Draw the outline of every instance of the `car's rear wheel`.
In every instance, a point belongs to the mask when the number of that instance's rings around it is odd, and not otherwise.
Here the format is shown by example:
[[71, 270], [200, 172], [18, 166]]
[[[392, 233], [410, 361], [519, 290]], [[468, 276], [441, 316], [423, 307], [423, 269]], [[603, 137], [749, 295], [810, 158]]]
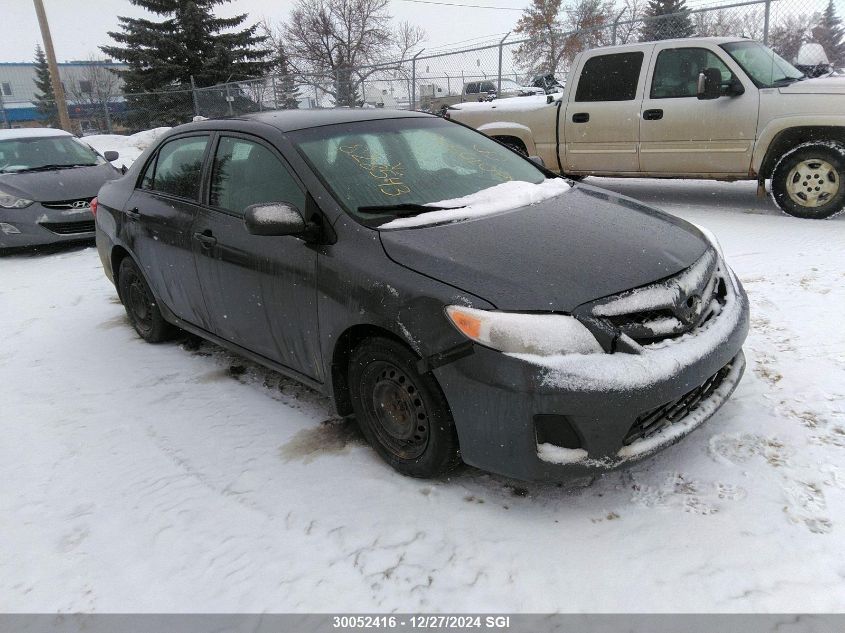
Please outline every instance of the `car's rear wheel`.
[[390, 339], [377, 337], [364, 340], [354, 351], [349, 362], [349, 380], [351, 400], [358, 424], [367, 440], [385, 461], [402, 474], [426, 478], [442, 476], [456, 467], [460, 462], [457, 434], [447, 402], [434, 377], [430, 374], [419, 374], [416, 369], [417, 357], [403, 345]]
[[120, 263], [118, 275], [118, 293], [127, 313], [129, 319], [136, 332], [146, 341], [150, 343], [158, 343], [172, 338], [176, 329], [164, 319], [153, 294], [142, 274], [133, 260], [129, 257], [125, 257]]
[[823, 219], [831, 217], [845, 209], [845, 147], [837, 144], [810, 142], [799, 146], [784, 155], [775, 167], [772, 176], [772, 195], [777, 205], [787, 214], [806, 219]]

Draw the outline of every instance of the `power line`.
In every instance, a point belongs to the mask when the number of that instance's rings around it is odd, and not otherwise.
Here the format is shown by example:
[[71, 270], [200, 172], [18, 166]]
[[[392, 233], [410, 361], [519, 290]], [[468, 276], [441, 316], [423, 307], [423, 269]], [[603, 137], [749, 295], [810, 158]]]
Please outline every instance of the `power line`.
[[499, 7], [483, 5], [465, 4], [446, 2], [431, 0], [399, 0], [397, 1], [416, 3], [437, 5], [461, 7], [468, 8], [474, 8], [498, 10], [506, 10], [523, 12], [524, 8], [503, 7]]

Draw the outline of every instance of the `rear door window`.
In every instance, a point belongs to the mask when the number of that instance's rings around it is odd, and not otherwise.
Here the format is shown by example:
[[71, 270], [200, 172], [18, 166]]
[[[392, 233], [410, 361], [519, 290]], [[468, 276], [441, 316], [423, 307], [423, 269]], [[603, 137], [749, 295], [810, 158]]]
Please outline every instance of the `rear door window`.
[[628, 101], [636, 99], [636, 91], [644, 57], [643, 52], [638, 52], [621, 53], [596, 56], [587, 60], [582, 68], [575, 96], [575, 102]]
[[164, 144], [159, 150], [151, 184], [145, 174], [142, 184], [143, 189], [148, 187], [158, 192], [176, 196], [196, 200], [199, 196], [204, 158], [209, 139], [209, 135], [203, 135], [175, 139]]

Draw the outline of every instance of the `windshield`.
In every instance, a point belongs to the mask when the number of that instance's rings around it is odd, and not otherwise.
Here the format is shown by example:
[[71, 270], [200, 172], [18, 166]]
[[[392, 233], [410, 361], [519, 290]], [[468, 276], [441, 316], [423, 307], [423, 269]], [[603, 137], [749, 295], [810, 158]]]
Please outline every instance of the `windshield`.
[[752, 79], [758, 88], [769, 88], [794, 82], [804, 77], [803, 73], [794, 67], [770, 49], [756, 42], [750, 41], [725, 43], [721, 45]]
[[12, 173], [29, 171], [47, 168], [61, 168], [85, 165], [96, 165], [104, 162], [97, 154], [86, 145], [73, 137], [65, 136], [20, 138], [0, 140], [0, 173]]
[[536, 184], [545, 181], [545, 175], [530, 162], [482, 134], [438, 118], [402, 118], [349, 123], [302, 130], [291, 135], [293, 142], [340, 204], [353, 216], [368, 224], [379, 224], [397, 217], [402, 210], [463, 197], [508, 181], [522, 181]]

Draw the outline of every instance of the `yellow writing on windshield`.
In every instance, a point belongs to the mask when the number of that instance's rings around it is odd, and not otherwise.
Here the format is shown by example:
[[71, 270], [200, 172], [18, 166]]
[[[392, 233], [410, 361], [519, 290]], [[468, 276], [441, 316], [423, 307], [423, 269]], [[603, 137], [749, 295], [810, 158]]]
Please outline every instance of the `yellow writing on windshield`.
[[339, 151], [347, 155], [360, 167], [376, 180], [378, 188], [383, 195], [390, 196], [397, 196], [410, 193], [411, 189], [403, 181], [404, 169], [401, 163], [391, 165], [386, 160], [382, 161], [370, 155], [368, 148], [362, 148], [360, 144], [353, 145], [343, 145], [339, 147]]

